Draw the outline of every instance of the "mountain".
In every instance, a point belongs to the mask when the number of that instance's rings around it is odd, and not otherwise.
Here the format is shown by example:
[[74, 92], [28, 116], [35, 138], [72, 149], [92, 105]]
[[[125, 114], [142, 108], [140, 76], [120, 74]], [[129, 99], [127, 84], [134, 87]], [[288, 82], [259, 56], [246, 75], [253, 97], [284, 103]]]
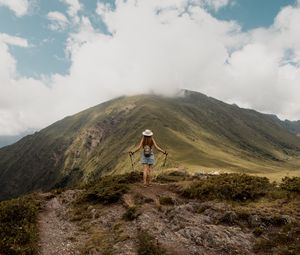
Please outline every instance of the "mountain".
[[287, 119], [283, 121], [279, 119], [276, 115], [270, 114], [269, 116], [279, 125], [286, 129], [290, 132], [296, 134], [299, 138], [300, 134], [300, 120], [296, 121], [292, 121], [288, 120]]
[[8, 145], [12, 144], [16, 142], [23, 137], [15, 136], [0, 136], [0, 148], [1, 148]]
[[298, 135], [299, 137], [300, 135], [300, 120], [296, 121], [292, 121], [286, 120], [284, 121], [282, 121], [282, 126], [286, 128], [292, 132]]
[[35, 131], [29, 130], [25, 132], [18, 135], [1, 136], [0, 137], [0, 148], [4, 147], [5, 146], [10, 145], [18, 141], [25, 136], [30, 134], [34, 132]]
[[[152, 129], [158, 144], [169, 152], [167, 168], [176, 167], [186, 168], [192, 171], [222, 170], [233, 172], [243, 172], [268, 174], [299, 170], [300, 158], [300, 138], [277, 123], [272, 116], [260, 113], [253, 110], [239, 108], [235, 105], [230, 105], [200, 93], [185, 90], [179, 95], [175, 97], [166, 97], [155, 95], [143, 95], [117, 98], [63, 119], [38, 132], [25, 137], [13, 145], [0, 149], [0, 199], [7, 199], [33, 190], [47, 190], [90, 181], [104, 174], [127, 172], [132, 167], [127, 152], [140, 142], [142, 131], [147, 128]], [[158, 163], [155, 167], [159, 167], [164, 158], [162, 154], [157, 154]], [[135, 155], [136, 161], [140, 155]]]

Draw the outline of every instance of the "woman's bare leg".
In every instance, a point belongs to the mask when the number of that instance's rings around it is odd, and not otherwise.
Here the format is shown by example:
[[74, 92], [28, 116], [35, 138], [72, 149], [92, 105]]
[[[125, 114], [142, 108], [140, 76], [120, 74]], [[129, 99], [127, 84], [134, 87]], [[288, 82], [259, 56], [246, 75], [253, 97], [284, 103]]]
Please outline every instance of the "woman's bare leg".
[[148, 184], [147, 183], [148, 165], [147, 164], [143, 164], [143, 177], [144, 185]]
[[148, 165], [148, 184], [152, 183], [151, 182], [151, 175], [152, 165]]

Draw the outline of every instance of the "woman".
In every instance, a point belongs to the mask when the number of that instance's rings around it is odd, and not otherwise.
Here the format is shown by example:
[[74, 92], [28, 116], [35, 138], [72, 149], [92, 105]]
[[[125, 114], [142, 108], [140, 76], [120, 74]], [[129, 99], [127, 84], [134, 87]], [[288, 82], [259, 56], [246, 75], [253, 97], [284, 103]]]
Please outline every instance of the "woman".
[[153, 150], [153, 146], [154, 147], [159, 151], [165, 154], [167, 154], [167, 152], [160, 148], [155, 141], [153, 137], [153, 132], [150, 130], [146, 129], [143, 133], [142, 131], [143, 136], [138, 147], [134, 151], [130, 152], [128, 152], [132, 155], [136, 152], [142, 148], [143, 148], [143, 151], [141, 157], [141, 162], [143, 165], [143, 174], [144, 186], [151, 186], [150, 181], [151, 181], [150, 177], [150, 173], [153, 165], [154, 165], [155, 161]]

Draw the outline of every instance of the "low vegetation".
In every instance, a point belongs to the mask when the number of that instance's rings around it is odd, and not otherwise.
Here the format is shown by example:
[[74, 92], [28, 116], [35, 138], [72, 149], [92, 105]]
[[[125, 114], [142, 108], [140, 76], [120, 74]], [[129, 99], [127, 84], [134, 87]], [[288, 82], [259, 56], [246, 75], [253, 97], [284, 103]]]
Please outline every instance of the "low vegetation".
[[132, 172], [122, 175], [106, 176], [102, 178], [97, 182], [93, 183], [87, 190], [84, 195], [84, 199], [91, 201], [98, 202], [102, 204], [109, 204], [118, 202], [123, 194], [125, 194], [129, 189], [129, 184], [137, 182], [142, 180], [141, 174], [136, 172]]
[[274, 231], [274, 230], [257, 239], [254, 247], [254, 251], [258, 252], [262, 252], [265, 254], [292, 255], [300, 254], [300, 247], [299, 240], [300, 242], [299, 233], [299, 227], [295, 224], [287, 224], [278, 230]]
[[156, 181], [160, 182], [161, 183], [168, 183], [182, 181], [190, 179], [191, 177], [187, 172], [181, 171], [170, 171], [172, 172], [162, 173], [157, 176]]
[[39, 208], [39, 202], [33, 196], [28, 196], [1, 202], [0, 203], [0, 254], [11, 255], [31, 255], [37, 253], [37, 243], [38, 239], [37, 230], [36, 219]]
[[182, 189], [182, 195], [189, 198], [210, 199], [223, 199], [236, 201], [240, 201], [253, 200], [265, 195], [268, 190], [270, 189], [271, 185], [266, 177], [259, 177], [251, 176], [243, 174], [223, 174], [215, 176], [210, 176], [205, 179], [194, 181], [191, 185], [187, 187]]
[[[184, 183], [181, 187], [180, 192], [185, 197], [203, 200], [212, 200], [217, 199], [224, 202], [223, 200], [240, 202], [247, 201], [247, 203], [233, 203], [231, 207], [230, 211], [224, 212], [224, 216], [217, 220], [218, 224], [234, 224], [251, 231], [256, 238], [254, 246], [254, 252], [258, 254], [266, 254], [293, 255], [300, 254], [300, 225], [299, 221], [300, 209], [300, 198], [299, 193], [300, 185], [298, 177], [285, 177], [279, 185], [269, 183], [267, 178], [236, 174], [223, 174], [218, 176], [210, 176], [205, 179], [197, 180], [190, 183]], [[203, 213], [208, 207], [199, 209], [199, 213]]]
[[145, 231], [140, 231], [138, 235], [138, 252], [137, 250], [138, 255], [168, 255], [167, 251], [160, 246], [151, 235], [150, 235]]
[[110, 234], [104, 231], [100, 230], [95, 230], [90, 233], [89, 238], [85, 243], [81, 243], [78, 247], [79, 254], [85, 255], [94, 254], [111, 255], [115, 254], [112, 251], [112, 247], [110, 244], [110, 238], [111, 238]]
[[280, 186], [283, 189], [288, 191], [293, 192], [300, 194], [300, 177], [286, 177], [282, 179], [282, 182]]
[[136, 218], [140, 215], [137, 211], [137, 207], [130, 207], [130, 209], [129, 207], [123, 215], [122, 218], [127, 221], [132, 221], [136, 219], [138, 219]]
[[168, 196], [160, 196], [159, 199], [159, 203], [162, 205], [174, 205], [175, 203], [174, 199], [172, 197]]
[[[190, 203], [189, 199], [198, 199], [199, 208], [195, 207], [195, 213], [203, 214], [212, 219], [212, 224], [227, 226], [237, 226], [249, 233], [253, 233], [253, 252], [259, 254], [268, 254], [289, 255], [300, 254], [300, 223], [299, 219], [300, 211], [300, 185], [298, 177], [285, 177], [279, 185], [269, 182], [268, 178], [251, 176], [243, 174], [223, 174], [215, 176], [207, 176], [193, 177], [178, 171], [160, 174], [157, 182], [173, 182], [165, 186], [169, 193], [156, 193], [160, 205], [166, 205], [162, 209], [170, 210], [177, 207], [183, 201]], [[139, 222], [137, 219], [143, 215], [142, 206], [147, 203], [146, 208], [156, 205], [153, 198], [143, 196], [141, 192], [136, 192], [134, 188], [128, 196], [132, 195], [134, 203], [132, 207], [119, 203], [118, 206], [122, 209], [113, 222], [113, 227], [100, 229], [95, 223], [105, 210], [111, 210], [107, 205], [118, 202], [124, 194], [128, 192], [133, 183], [142, 182], [142, 173], [132, 172], [122, 175], [106, 176], [97, 181], [90, 184], [80, 191], [80, 200], [75, 199], [72, 210], [68, 213], [71, 221], [81, 226], [83, 231], [89, 233], [89, 239], [77, 248], [83, 254], [90, 254], [94, 252], [101, 252], [101, 254], [113, 254], [113, 244], [132, 238], [126, 231], [126, 226], [131, 226]], [[37, 241], [38, 235], [36, 220], [41, 201], [35, 194], [16, 199], [0, 202], [0, 254], [11, 255], [32, 255], [38, 253]], [[155, 238], [152, 233], [136, 228], [134, 243], [138, 255], [144, 255], [171, 254]], [[179, 192], [185, 199], [170, 193], [174, 189]], [[53, 191], [53, 196], [59, 195], [61, 190]]]

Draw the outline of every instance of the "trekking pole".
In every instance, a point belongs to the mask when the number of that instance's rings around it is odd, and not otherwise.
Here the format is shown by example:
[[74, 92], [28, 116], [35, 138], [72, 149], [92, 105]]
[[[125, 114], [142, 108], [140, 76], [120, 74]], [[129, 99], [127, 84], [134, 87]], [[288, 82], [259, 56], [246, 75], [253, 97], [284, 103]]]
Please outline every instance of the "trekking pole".
[[153, 169], [152, 178], [153, 181], [157, 181], [156, 180], [158, 176], [161, 172], [162, 169], [160, 168], [163, 167], [159, 164], [157, 163], [161, 162], [161, 158], [162, 159], [160, 154], [158, 154], [156, 162], [157, 162], [155, 168]]
[[163, 167], [165, 167], [167, 159], [168, 153], [166, 153], [165, 156], [164, 162], [162, 166]]
[[135, 171], [134, 166], [134, 162], [132, 158], [132, 154], [130, 151], [129, 154], [131, 160], [132, 170]]

